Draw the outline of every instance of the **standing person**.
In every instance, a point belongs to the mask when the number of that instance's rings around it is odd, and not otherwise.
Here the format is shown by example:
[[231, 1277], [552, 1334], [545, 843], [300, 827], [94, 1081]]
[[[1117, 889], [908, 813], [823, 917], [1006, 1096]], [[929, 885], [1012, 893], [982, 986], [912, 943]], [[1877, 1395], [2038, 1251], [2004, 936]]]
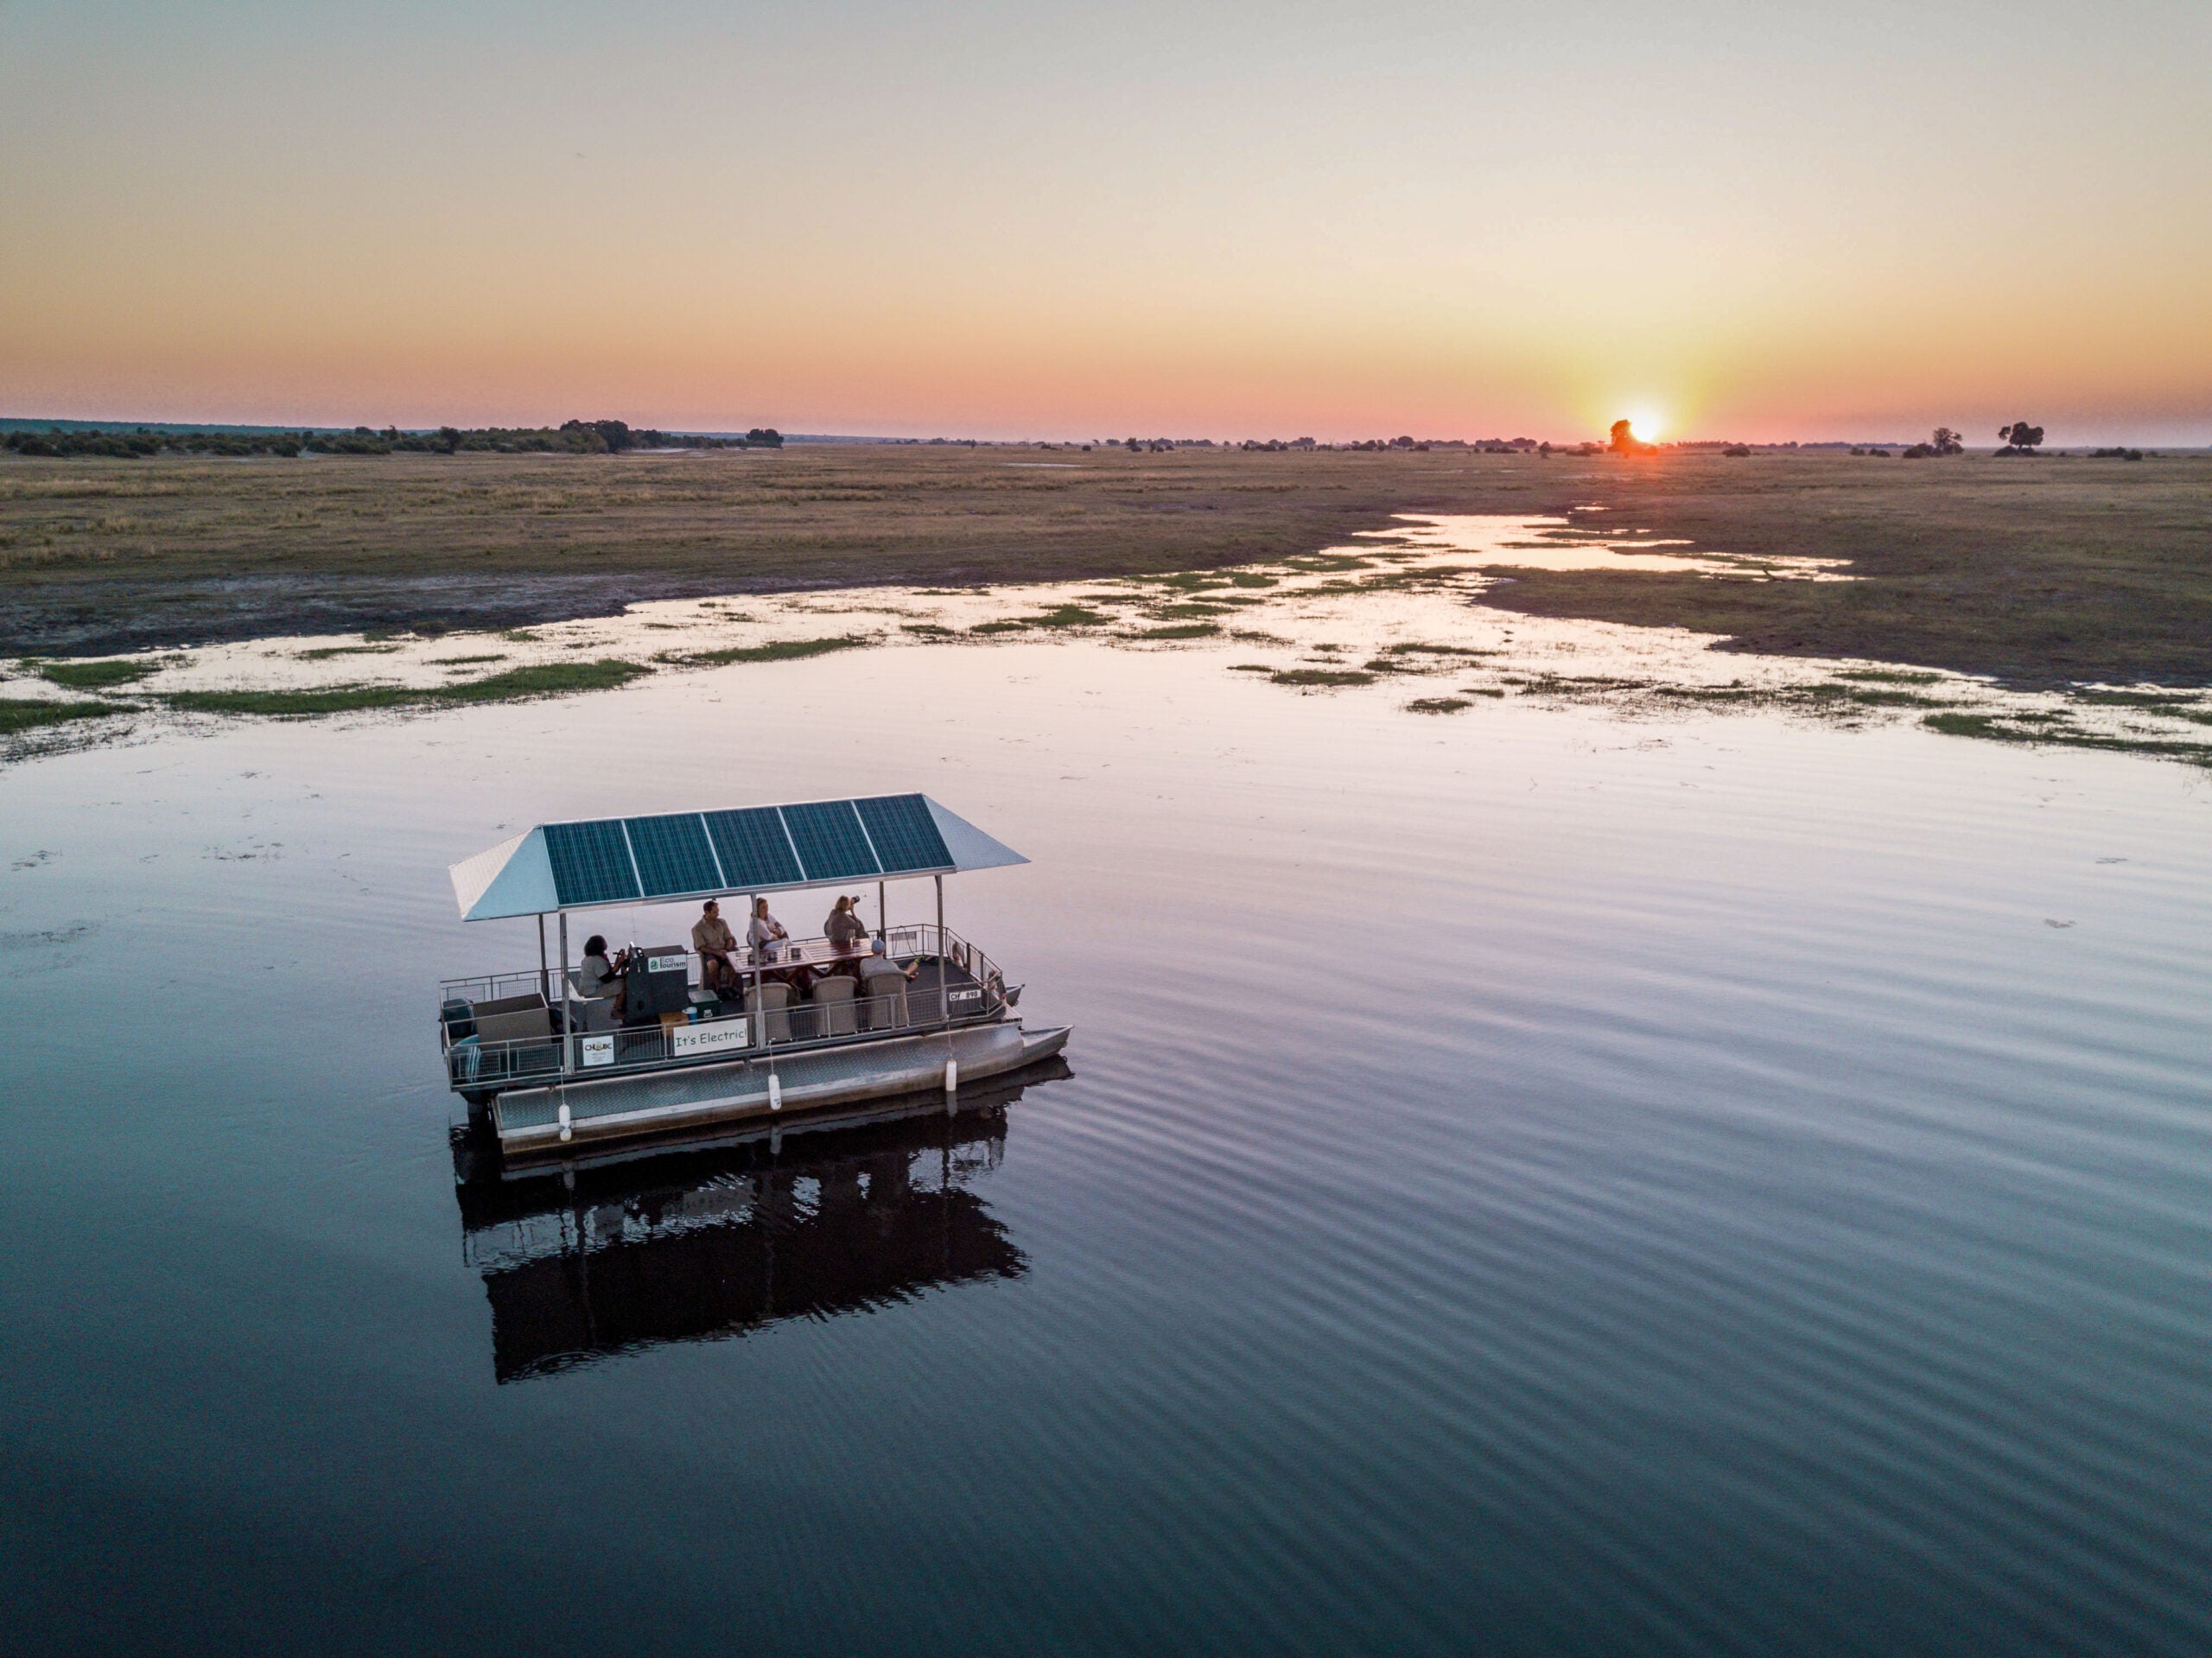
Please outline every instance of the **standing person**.
[[692, 949], [700, 956], [702, 986], [719, 995], [735, 992], [741, 979], [732, 956], [737, 943], [730, 927], [721, 918], [718, 901], [710, 899], [703, 905], [702, 916], [691, 931]]

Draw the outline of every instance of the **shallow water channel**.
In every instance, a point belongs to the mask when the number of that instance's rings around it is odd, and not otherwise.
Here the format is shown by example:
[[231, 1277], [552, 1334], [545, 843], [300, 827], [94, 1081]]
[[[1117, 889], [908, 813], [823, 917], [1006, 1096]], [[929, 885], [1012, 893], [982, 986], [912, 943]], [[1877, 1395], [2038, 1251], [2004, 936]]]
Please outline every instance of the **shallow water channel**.
[[[1301, 696], [1196, 652], [1067, 641], [874, 650], [676, 674], [563, 701], [296, 723], [206, 723], [22, 761], [0, 776], [5, 1014], [0, 1585], [22, 1649], [915, 1652], [2203, 1653], [2212, 1559], [2212, 777], [2141, 757], [1962, 742], [1905, 724], [1844, 727], [1764, 710], [1654, 715], [1510, 698], [1423, 719], [1376, 687]], [[874, 1128], [671, 1159], [491, 1196], [461, 1194], [433, 1020], [439, 976], [536, 962], [529, 924], [459, 925], [444, 867], [537, 820], [923, 789], [1036, 861], [950, 882], [950, 920], [1028, 984], [1024, 1014], [1076, 1024], [1067, 1074]], [[690, 914], [612, 912], [609, 936], [677, 939]], [[891, 891], [893, 920], [926, 913], [922, 884]], [[777, 905], [810, 932], [828, 895]]]

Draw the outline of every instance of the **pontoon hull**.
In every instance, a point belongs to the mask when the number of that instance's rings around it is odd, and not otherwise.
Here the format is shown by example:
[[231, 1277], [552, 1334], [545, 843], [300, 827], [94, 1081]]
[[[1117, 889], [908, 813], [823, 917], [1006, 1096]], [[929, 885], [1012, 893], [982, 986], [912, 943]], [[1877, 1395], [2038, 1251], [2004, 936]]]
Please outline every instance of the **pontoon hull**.
[[680, 1131], [707, 1124], [772, 1115], [769, 1083], [772, 1072], [779, 1083], [782, 1115], [943, 1088], [948, 1060], [956, 1061], [962, 1083], [1001, 1075], [1059, 1053], [1071, 1033], [1068, 1026], [1029, 1031], [1011, 1020], [831, 1048], [511, 1090], [498, 1096], [491, 1114], [505, 1155], [560, 1153], [577, 1144]]

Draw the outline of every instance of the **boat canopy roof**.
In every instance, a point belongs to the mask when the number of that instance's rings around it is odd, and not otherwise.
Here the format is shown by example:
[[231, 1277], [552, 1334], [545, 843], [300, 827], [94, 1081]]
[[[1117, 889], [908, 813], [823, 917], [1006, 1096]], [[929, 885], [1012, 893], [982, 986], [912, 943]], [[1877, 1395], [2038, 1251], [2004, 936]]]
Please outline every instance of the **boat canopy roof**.
[[463, 921], [524, 917], [601, 905], [759, 893], [852, 880], [935, 875], [1026, 863], [1029, 861], [926, 796], [918, 793], [539, 824], [448, 869]]

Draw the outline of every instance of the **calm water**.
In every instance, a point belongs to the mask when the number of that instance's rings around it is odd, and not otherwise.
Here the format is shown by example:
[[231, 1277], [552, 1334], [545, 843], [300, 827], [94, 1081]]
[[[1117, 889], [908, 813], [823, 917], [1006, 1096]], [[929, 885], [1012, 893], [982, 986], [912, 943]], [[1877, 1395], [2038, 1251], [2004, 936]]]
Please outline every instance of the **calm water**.
[[[0, 1593], [16, 1649], [621, 1651], [2202, 1654], [2212, 1558], [2212, 787], [2181, 766], [1743, 718], [1661, 723], [1503, 704], [1424, 721], [1380, 692], [1306, 698], [1222, 673], [1219, 659], [1063, 646], [861, 655], [653, 682], [613, 696], [405, 721], [240, 727], [44, 760], [0, 772], [0, 934], [5, 934]], [[460, 1197], [431, 1018], [437, 975], [534, 960], [534, 932], [456, 924], [443, 866], [540, 818], [923, 787], [1038, 861], [951, 884], [951, 918], [1031, 984], [1024, 1011], [1077, 1024], [1068, 1075], [903, 1121]]]

